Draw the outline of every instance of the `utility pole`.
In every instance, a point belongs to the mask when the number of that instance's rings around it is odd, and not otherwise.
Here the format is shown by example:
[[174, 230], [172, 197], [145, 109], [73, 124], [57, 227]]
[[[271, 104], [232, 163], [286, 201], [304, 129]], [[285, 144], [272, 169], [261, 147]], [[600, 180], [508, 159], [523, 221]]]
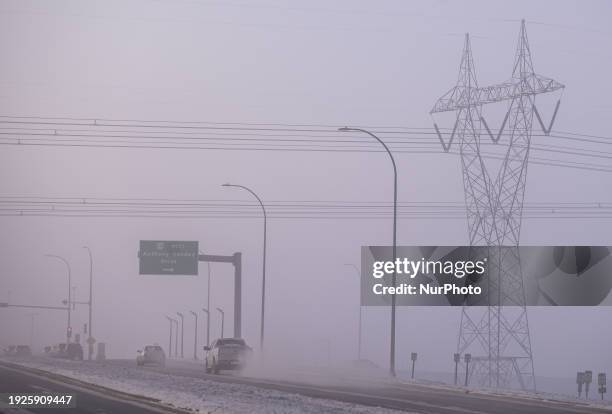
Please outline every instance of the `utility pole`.
[[68, 290], [67, 313], [67, 322], [66, 333], [67, 343], [70, 343], [72, 334], [71, 323], [71, 304], [72, 300], [71, 293], [71, 270], [70, 265], [68, 261], [62, 257], [57, 255], [47, 254], [46, 257], [54, 258], [60, 260], [65, 264], [67, 268], [68, 278]]
[[[361, 294], [361, 288], [359, 291], [359, 306], [358, 329], [358, 341], [357, 356], [357, 360], [361, 360], [362, 338], [362, 317]], [[354, 268], [360, 281], [361, 279], [361, 273], [356, 265], [349, 263], [344, 266], [349, 266]], [[358, 285], [361, 286], [361, 284]]]
[[[177, 312], [177, 315], [180, 317], [181, 321], [181, 358], [184, 358], [184, 316], [181, 312]], [[177, 330], [178, 328], [178, 320], [177, 322]]]
[[89, 307], [88, 328], [87, 332], [88, 334], [88, 360], [91, 361], [93, 356], [94, 342], [92, 326], [92, 313], [93, 303], [92, 299], [93, 283], [93, 259], [91, 251], [87, 245], [82, 247], [87, 250], [89, 257], [90, 268], [89, 269], [89, 299], [88, 303]]
[[221, 320], [221, 338], [224, 338], [224, 312], [221, 308], [217, 307], [217, 311], [220, 312]]
[[267, 216], [265, 206], [261, 199], [256, 193], [246, 186], [227, 183], [222, 185], [225, 187], [234, 187], [244, 189], [254, 196], [260, 205], [263, 213], [263, 248], [262, 271], [262, 287], [261, 310], [260, 342], [260, 350], [263, 356], [265, 325], [265, 303], [266, 281], [266, 260], [267, 238]]
[[195, 312], [190, 310], [190, 313], [194, 316], [195, 320], [195, 324], [194, 343], [194, 360], [198, 360], [197, 353], [198, 333], [198, 314]]
[[[362, 132], [377, 140], [384, 148], [390, 157], [393, 169], [393, 186], [394, 190], [393, 197], [393, 253], [392, 251], [393, 259], [391, 260], [395, 261], [397, 257], [396, 251], [397, 245], [397, 167], [392, 153], [386, 144], [381, 139], [371, 132], [364, 129], [344, 127], [339, 129], [339, 131], [349, 132], [348, 131]], [[392, 377], [396, 377], [395, 364], [395, 342], [396, 308], [396, 299], [395, 295], [391, 295], [391, 323], [390, 346], [390, 365], [389, 370]], [[396, 272], [394, 267], [392, 274], [392, 281], [391, 286], [396, 287]]]

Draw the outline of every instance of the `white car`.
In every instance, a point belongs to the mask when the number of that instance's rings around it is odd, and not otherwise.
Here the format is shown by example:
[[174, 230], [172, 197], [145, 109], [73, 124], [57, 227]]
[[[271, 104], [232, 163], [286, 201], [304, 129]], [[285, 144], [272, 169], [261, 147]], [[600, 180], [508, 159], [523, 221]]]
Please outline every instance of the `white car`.
[[239, 370], [243, 369], [250, 358], [252, 354], [252, 350], [242, 338], [223, 338], [215, 340], [210, 346], [205, 346], [204, 349], [206, 351], [205, 362], [206, 373], [213, 373], [217, 374], [221, 370]]
[[142, 366], [148, 363], [157, 364], [165, 367], [165, 361], [166, 357], [164, 352], [162, 348], [158, 345], [146, 345], [143, 350], [138, 350], [136, 361], [138, 366]]

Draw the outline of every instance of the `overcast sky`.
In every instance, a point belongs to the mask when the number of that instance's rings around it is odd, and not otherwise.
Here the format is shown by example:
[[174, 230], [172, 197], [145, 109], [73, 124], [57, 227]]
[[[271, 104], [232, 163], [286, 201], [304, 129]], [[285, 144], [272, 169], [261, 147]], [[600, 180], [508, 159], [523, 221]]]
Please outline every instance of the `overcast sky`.
[[[612, 57], [610, 20], [612, 5], [609, 1], [244, 1], [1, 1], [0, 6], [0, 115], [54, 117], [224, 122], [431, 127], [431, 105], [455, 83], [465, 31], [470, 33], [479, 83], [486, 85], [510, 78], [520, 20], [525, 17], [536, 71], [566, 84], [555, 130], [610, 137]], [[158, 342], [166, 347], [168, 324], [163, 315], [199, 310], [206, 302], [205, 266], [200, 265], [200, 277], [139, 276], [137, 254], [139, 239], [196, 240], [207, 254], [244, 253], [244, 336], [251, 344], [258, 342], [261, 263], [261, 219], [196, 219], [0, 217], [0, 302], [57, 304], [65, 298], [66, 276], [61, 263], [43, 256], [47, 253], [62, 255], [71, 262], [78, 301], [86, 299], [89, 263], [84, 244], [90, 246], [94, 256], [95, 292], [94, 337], [107, 343], [109, 357], [132, 357], [144, 343]], [[213, 199], [251, 200], [248, 194], [219, 186], [228, 181], [250, 186], [265, 200], [392, 201], [391, 165], [383, 153], [367, 153], [27, 147], [3, 144], [0, 148], [0, 196], [33, 197]], [[328, 338], [336, 358], [355, 354], [359, 279], [344, 263], [358, 263], [361, 245], [385, 245], [391, 242], [391, 220], [291, 220], [269, 219], [267, 341], [276, 351], [316, 360], [326, 349]], [[572, 377], [577, 370], [612, 371], [610, 320], [612, 308], [530, 309], [530, 324], [537, 375]], [[460, 309], [405, 308], [398, 315], [398, 366], [407, 368], [410, 351], [418, 351], [424, 368], [449, 371], [457, 340]], [[399, 201], [464, 201], [459, 157], [439, 154], [398, 154]], [[610, 202], [612, 173], [534, 164], [530, 165], [525, 203]], [[521, 238], [524, 245], [612, 245], [610, 219], [557, 219], [524, 220]], [[408, 245], [468, 244], [466, 220], [404, 220], [399, 221], [398, 243]], [[387, 360], [388, 310], [364, 308], [365, 356], [384, 366]], [[0, 345], [30, 341], [29, 310], [2, 309], [0, 313]], [[214, 263], [212, 308], [220, 306], [227, 310], [226, 329], [232, 329], [232, 268]], [[65, 313], [37, 311], [35, 343], [39, 346], [62, 341]], [[192, 319], [187, 319], [185, 352], [191, 354]], [[85, 306], [75, 311], [75, 328], [88, 320]], [[555, 102], [541, 101], [544, 118], [549, 119]], [[611, 152], [609, 143], [593, 147], [594, 152]], [[551, 138], [536, 138], [549, 145], [560, 144]], [[216, 314], [211, 335], [219, 335]]]

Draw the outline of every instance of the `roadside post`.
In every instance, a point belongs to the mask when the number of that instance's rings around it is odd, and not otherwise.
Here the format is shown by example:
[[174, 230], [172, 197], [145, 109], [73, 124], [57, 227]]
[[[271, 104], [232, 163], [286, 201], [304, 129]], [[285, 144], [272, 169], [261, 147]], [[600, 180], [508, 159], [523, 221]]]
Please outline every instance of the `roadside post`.
[[588, 398], [588, 397], [590, 385], [592, 381], [592, 371], [588, 370], [584, 372], [585, 390], [585, 394], [587, 400]]
[[598, 376], [598, 384], [599, 388], [598, 390], [601, 395], [601, 399], [604, 400], [604, 395], [607, 391], [606, 386], [606, 374], [604, 373], [599, 373]]
[[471, 354], [468, 353], [464, 355], [464, 360], [466, 364], [466, 370], [465, 383], [465, 387], [469, 386], [468, 385], [469, 375], [469, 364], [471, 360]]
[[580, 398], [581, 397], [583, 385], [585, 381], [584, 380], [584, 373], [582, 372], [578, 372], [576, 382], [578, 386], [578, 398]]
[[412, 352], [411, 355], [412, 366], [411, 369], [411, 379], [414, 379], [415, 367], [415, 363], [417, 359], [417, 354], [416, 352]]
[[458, 381], [458, 367], [460, 360], [460, 354], [458, 353], [454, 353], [455, 370], [454, 375], [454, 385], [457, 385]]

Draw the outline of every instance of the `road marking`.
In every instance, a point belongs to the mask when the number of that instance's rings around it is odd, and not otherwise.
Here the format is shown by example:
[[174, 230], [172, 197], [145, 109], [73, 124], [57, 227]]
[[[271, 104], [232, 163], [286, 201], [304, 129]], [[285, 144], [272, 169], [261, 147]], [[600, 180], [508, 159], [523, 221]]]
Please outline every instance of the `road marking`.
[[[161, 414], [166, 414], [179, 412], [183, 411], [172, 407], [166, 409], [143, 403], [129, 399], [128, 394], [123, 398], [110, 395], [109, 392], [115, 391], [120, 392], [120, 391], [111, 389], [98, 391], [92, 389], [62, 381], [58, 379], [53, 379], [46, 376], [27, 371], [28, 368], [24, 366], [18, 369], [2, 364], [0, 367], [4, 369], [28, 376], [37, 378], [52, 383], [96, 396], [104, 399], [138, 407]], [[76, 379], [65, 376], [64, 378], [69, 380], [78, 381]], [[83, 383], [92, 387], [97, 387], [95, 384], [87, 383]], [[62, 375], [45, 372], [58, 377], [63, 377]], [[132, 398], [139, 398], [135, 394]]]

